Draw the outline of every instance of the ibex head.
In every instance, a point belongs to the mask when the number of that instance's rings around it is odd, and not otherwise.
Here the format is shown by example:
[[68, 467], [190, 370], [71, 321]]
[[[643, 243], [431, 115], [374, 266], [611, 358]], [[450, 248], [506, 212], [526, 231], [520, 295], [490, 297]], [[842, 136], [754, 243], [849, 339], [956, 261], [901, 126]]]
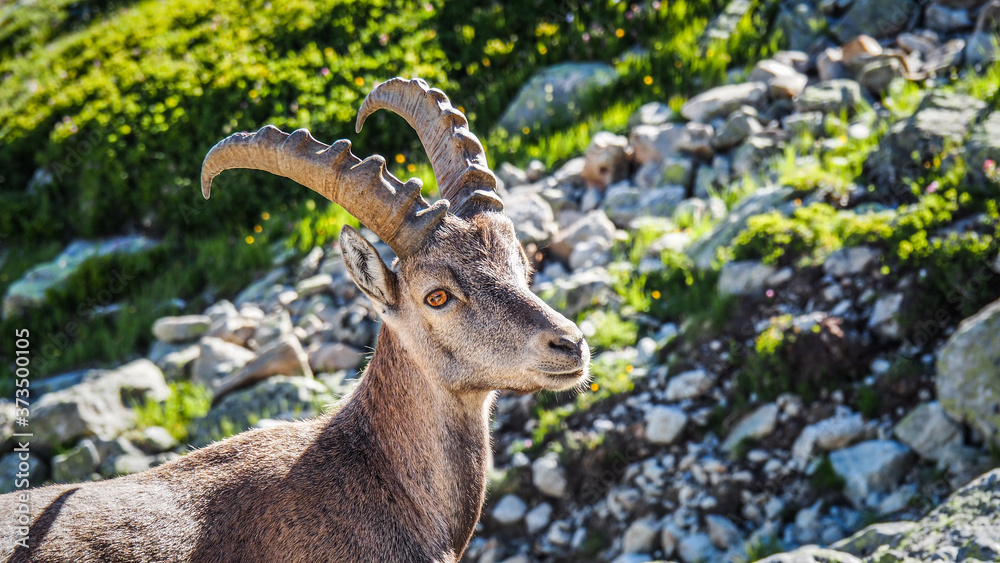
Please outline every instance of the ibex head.
[[358, 116], [357, 131], [374, 111], [384, 108], [399, 114], [415, 129], [430, 158], [442, 198], [431, 206], [421, 196], [418, 178], [403, 183], [385, 170], [385, 159], [376, 155], [361, 161], [350, 152], [350, 142], [342, 139], [330, 146], [317, 141], [303, 128], [289, 135], [270, 125], [253, 134], [237, 133], [220, 142], [207, 154], [202, 171], [202, 191], [207, 199], [213, 178], [224, 170], [235, 168], [257, 169], [288, 177], [343, 206], [391, 247], [398, 258], [389, 269], [371, 245], [351, 227], [342, 228], [340, 242], [347, 269], [413, 361], [427, 374], [434, 374], [444, 386], [457, 392], [502, 389], [529, 392], [545, 389], [562, 390], [581, 384], [587, 377], [590, 351], [578, 327], [539, 299], [529, 289], [531, 267], [496, 192], [496, 178], [487, 165], [484, 148], [470, 131], [465, 116], [451, 105], [445, 94], [421, 81], [396, 78], [377, 86], [364, 101]]

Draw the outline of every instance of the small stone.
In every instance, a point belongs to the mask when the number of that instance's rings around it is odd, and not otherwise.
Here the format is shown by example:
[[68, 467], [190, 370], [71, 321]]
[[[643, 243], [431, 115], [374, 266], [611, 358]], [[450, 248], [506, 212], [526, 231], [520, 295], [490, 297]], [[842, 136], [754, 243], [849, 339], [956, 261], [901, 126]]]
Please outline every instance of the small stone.
[[628, 124], [630, 128], [640, 125], [662, 125], [671, 121], [674, 117], [674, 113], [667, 104], [660, 102], [650, 102], [641, 106], [629, 119]]
[[342, 370], [354, 370], [360, 367], [364, 359], [362, 351], [349, 345], [338, 342], [332, 342], [309, 348], [307, 352], [311, 369], [316, 373], [330, 373]]
[[211, 387], [215, 396], [214, 402], [235, 390], [250, 386], [262, 380], [275, 375], [313, 377], [308, 357], [295, 335], [289, 335], [270, 343], [239, 371], [223, 379], [216, 381]]
[[722, 86], [711, 89], [687, 101], [681, 108], [681, 113], [687, 120], [705, 123], [716, 117], [726, 116], [744, 105], [759, 107], [765, 102], [768, 90], [767, 85], [761, 82], [751, 82], [747, 83]]
[[524, 518], [528, 534], [532, 535], [538, 533], [549, 524], [553, 510], [551, 504], [544, 502], [527, 512]]
[[664, 557], [669, 558], [674, 554], [679, 539], [682, 535], [680, 531], [671, 523], [668, 523], [661, 528], [660, 539], [660, 547], [663, 552]]
[[650, 553], [654, 550], [657, 538], [660, 528], [660, 524], [656, 519], [650, 518], [644, 518], [635, 521], [627, 528], [623, 540], [623, 552], [628, 554], [645, 553]]
[[178, 445], [178, 441], [165, 428], [158, 426], [153, 426], [147, 428], [142, 431], [141, 439], [136, 441], [139, 446], [144, 450], [152, 454], [165, 452], [174, 448]]
[[723, 267], [718, 280], [718, 290], [721, 295], [728, 295], [755, 296], [762, 294], [769, 278], [776, 273], [775, 268], [757, 261], [738, 261], [726, 263]]
[[587, 186], [602, 190], [613, 184], [625, 179], [628, 173], [630, 153], [628, 149], [628, 138], [607, 132], [598, 132], [592, 139], [585, 153], [585, 159], [582, 177]]
[[326, 291], [334, 282], [333, 277], [329, 274], [325, 273], [321, 273], [305, 279], [301, 281], [296, 285], [295, 290], [299, 298], [305, 298]]
[[844, 493], [857, 509], [866, 507], [866, 500], [871, 493], [888, 491], [897, 484], [908, 467], [912, 455], [909, 449], [898, 442], [886, 440], [875, 440], [860, 443], [854, 446], [830, 453], [830, 461], [834, 471], [846, 481]]
[[793, 458], [799, 461], [803, 466], [810, 462], [817, 451], [826, 451], [843, 448], [860, 438], [864, 431], [864, 420], [860, 414], [853, 414], [846, 409], [835, 416], [805, 427], [796, 440], [792, 447]]
[[972, 27], [973, 23], [968, 11], [964, 9], [954, 9], [932, 3], [928, 5], [925, 11], [925, 23], [928, 28], [937, 31], [946, 33], [958, 30]]
[[516, 166], [508, 162], [502, 162], [497, 171], [497, 176], [504, 184], [508, 190], [529, 183], [525, 172]]
[[1000, 362], [1000, 299], [988, 305], [971, 317], [963, 320], [938, 353], [936, 387], [938, 399], [947, 414], [972, 426], [983, 436], [987, 443], [1000, 441], [1000, 413], [997, 408], [1000, 403], [1000, 379], [997, 375]]
[[876, 334], [888, 339], [897, 339], [901, 337], [901, 328], [898, 321], [899, 312], [904, 298], [903, 293], [890, 293], [879, 298], [876, 302], [872, 313], [869, 319], [868, 325]]
[[666, 400], [672, 402], [695, 398], [701, 396], [714, 386], [714, 380], [705, 370], [697, 369], [678, 374], [669, 380], [665, 394]]
[[768, 403], [758, 408], [751, 414], [742, 419], [733, 429], [723, 443], [722, 448], [730, 452], [734, 451], [740, 443], [748, 439], [758, 439], [769, 435], [775, 431], [779, 410], [778, 404]]
[[657, 406], [650, 410], [646, 417], [646, 439], [655, 444], [671, 444], [682, 433], [688, 418], [684, 411], [676, 407], [664, 406]]
[[[31, 455], [27, 461], [21, 460], [18, 452], [12, 452], [0, 457], [0, 494], [5, 494], [17, 490], [22, 490], [30, 486], [40, 486], [48, 470], [47, 464], [36, 455]], [[28, 465], [27, 471], [22, 471], [22, 462]], [[19, 481], [23, 481], [22, 486], [18, 487]]]
[[839, 48], [827, 48], [817, 56], [816, 64], [819, 77], [821, 82], [825, 82], [838, 79], [848, 78], [848, 72], [842, 60], [842, 50]]
[[724, 551], [741, 545], [742, 541], [742, 536], [738, 527], [730, 520], [724, 516], [713, 514], [705, 516], [706, 525], [709, 538], [716, 547]]
[[911, 17], [915, 14], [919, 7], [918, 3], [914, 0], [855, 0], [839, 22], [832, 27], [833, 34], [842, 41], [847, 41], [861, 34], [866, 34], [878, 38], [889, 37], [904, 29]]
[[865, 246], [843, 248], [832, 253], [823, 264], [824, 272], [836, 278], [848, 277], [863, 273], [881, 254], [880, 250]]
[[796, 110], [800, 112], [819, 111], [825, 113], [838, 114], [842, 111], [851, 111], [863, 98], [861, 86], [857, 81], [846, 79], [835, 79], [826, 81], [807, 87], [795, 102]]
[[234, 315], [215, 320], [205, 336], [215, 337], [239, 346], [246, 346], [248, 342], [254, 335], [258, 326], [259, 321], [251, 319], [238, 315]]
[[161, 318], [154, 322], [152, 329], [154, 336], [159, 340], [170, 343], [191, 341], [197, 339], [209, 330], [211, 323], [210, 317], [202, 315], [189, 315], [187, 316]]
[[720, 560], [720, 553], [715, 549], [709, 536], [703, 533], [697, 533], [680, 538], [677, 548], [677, 554], [684, 563], [698, 563], [706, 561], [716, 561]]
[[520, 522], [524, 516], [527, 510], [527, 506], [523, 500], [514, 494], [508, 494], [501, 498], [492, 511], [492, 515], [495, 520], [502, 525], [508, 526]]
[[772, 59], [767, 59], [757, 63], [748, 77], [748, 81], [755, 82], [763, 82], [768, 85], [770, 97], [778, 99], [783, 98], [792, 98], [801, 94], [808, 82], [808, 77], [788, 64]]
[[54, 456], [51, 461], [52, 465], [52, 480], [57, 483], [71, 483], [89, 480], [99, 466], [101, 461], [97, 450], [93, 442], [88, 439], [82, 439], [76, 447], [66, 453]]
[[900, 441], [914, 450], [922, 457], [935, 461], [941, 458], [949, 445], [962, 442], [962, 427], [947, 415], [938, 401], [921, 404], [914, 409], [894, 427], [893, 433]]
[[555, 498], [560, 498], [565, 494], [567, 486], [567, 481], [564, 468], [562, 467], [556, 454], [552, 453], [543, 456], [534, 461], [532, 465], [532, 481], [536, 488], [544, 495]]
[[749, 112], [742, 111], [738, 111], [731, 114], [723, 127], [713, 139], [713, 145], [716, 149], [725, 150], [740, 144], [750, 136], [760, 133], [763, 129], [758, 120], [757, 116]]

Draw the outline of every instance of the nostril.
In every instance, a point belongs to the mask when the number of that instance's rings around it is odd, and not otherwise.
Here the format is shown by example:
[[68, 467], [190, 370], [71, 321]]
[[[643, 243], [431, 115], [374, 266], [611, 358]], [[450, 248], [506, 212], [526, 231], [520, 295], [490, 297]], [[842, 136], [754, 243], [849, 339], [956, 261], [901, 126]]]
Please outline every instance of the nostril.
[[559, 337], [561, 338], [551, 340], [549, 343], [549, 347], [554, 350], [569, 354], [578, 355], [580, 354], [580, 343], [565, 337]]

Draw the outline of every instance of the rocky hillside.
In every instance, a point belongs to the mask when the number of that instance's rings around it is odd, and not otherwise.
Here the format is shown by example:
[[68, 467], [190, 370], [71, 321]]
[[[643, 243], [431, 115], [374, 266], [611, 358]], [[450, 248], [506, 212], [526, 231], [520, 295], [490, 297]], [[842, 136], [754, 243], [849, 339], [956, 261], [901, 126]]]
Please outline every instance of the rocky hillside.
[[[578, 393], [499, 396], [493, 422], [494, 454], [487, 505], [465, 562], [594, 561], [1000, 561], [1000, 475], [1000, 362], [1000, 78], [997, 0], [837, 0], [775, 3], [771, 25], [789, 47], [742, 69], [734, 66], [721, 86], [640, 106], [621, 128], [589, 135], [589, 148], [555, 167], [541, 161], [496, 163], [508, 213], [537, 269], [533, 290], [580, 324], [594, 351], [592, 384]], [[348, 277], [336, 244], [318, 244], [303, 252], [276, 252], [266, 273], [196, 314], [160, 317], [136, 360], [112, 369], [76, 370], [35, 382], [31, 425], [40, 448], [32, 460], [31, 483], [80, 481], [136, 472], [243, 429], [317, 414], [355, 384], [378, 329], [373, 310]], [[537, 72], [504, 110], [501, 123], [515, 130], [562, 117], [537, 108], [585, 104], [605, 87], [610, 66], [567, 63]], [[3, 305], [8, 316], [28, 313], [88, 260], [139, 252], [156, 242], [132, 237], [70, 246], [11, 285]], [[706, 35], [730, 36], [756, 3], [736, 0], [710, 25]], [[11, 451], [15, 405], [0, 401], [0, 446]], [[0, 458], [0, 491], [12, 490], [17, 458], [9, 453]], [[112, 285], [90, 307], [115, 307]], [[376, 243], [387, 261], [392, 251]]]

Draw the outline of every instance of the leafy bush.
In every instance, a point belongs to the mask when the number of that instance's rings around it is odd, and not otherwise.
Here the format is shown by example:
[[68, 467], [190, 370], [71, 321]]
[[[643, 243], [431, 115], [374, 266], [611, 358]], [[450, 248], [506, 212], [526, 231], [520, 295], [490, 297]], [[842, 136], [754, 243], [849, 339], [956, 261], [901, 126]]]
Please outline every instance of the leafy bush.
[[188, 436], [188, 426], [192, 421], [205, 415], [208, 411], [211, 404], [211, 392], [206, 388], [184, 381], [176, 381], [169, 384], [171, 391], [170, 397], [164, 401], [160, 402], [149, 399], [143, 404], [132, 406], [136, 416], [136, 428], [143, 429], [156, 426], [165, 428], [179, 443], [185, 443]]
[[[264, 208], [303, 199], [305, 191], [288, 187], [288, 182], [264, 176], [233, 173], [222, 180], [217, 203], [205, 207], [196, 188], [200, 161], [213, 142], [234, 131], [255, 129], [268, 122], [287, 129], [309, 126], [318, 138], [329, 141], [349, 135], [357, 106], [375, 80], [398, 74], [420, 75], [437, 84], [447, 84], [444, 56], [426, 22], [431, 14], [409, 3], [383, 1], [318, 3], [302, 0], [273, 4], [265, 1], [204, 3], [193, 0], [139, 2], [13, 57], [0, 60], [4, 87], [0, 89], [0, 169], [2, 173], [0, 230], [28, 240], [37, 237], [97, 236], [133, 229], [162, 233], [218, 231], [220, 225], [250, 225]], [[367, 146], [399, 146], [396, 129], [376, 126], [359, 138]], [[51, 173], [51, 186], [41, 182], [25, 193], [25, 187], [39, 168]], [[33, 9], [23, 7], [19, 20], [30, 19]]]
[[582, 324], [589, 324], [594, 330], [593, 334], [587, 336], [587, 340], [593, 350], [608, 349], [617, 349], [636, 343], [638, 327], [634, 321], [623, 320], [618, 314], [612, 311], [596, 310], [587, 315], [583, 320]]

